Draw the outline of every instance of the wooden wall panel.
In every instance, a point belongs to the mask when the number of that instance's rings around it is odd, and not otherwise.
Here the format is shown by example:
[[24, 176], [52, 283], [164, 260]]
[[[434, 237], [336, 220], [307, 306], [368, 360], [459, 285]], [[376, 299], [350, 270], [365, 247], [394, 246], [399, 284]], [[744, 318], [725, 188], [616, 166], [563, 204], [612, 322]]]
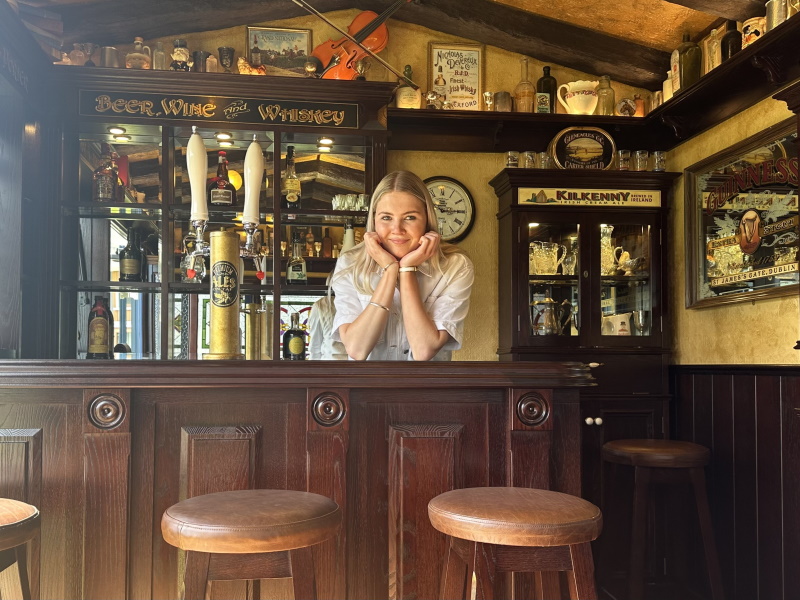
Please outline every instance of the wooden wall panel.
[[432, 425], [421, 424], [415, 425], [396, 424], [389, 427], [389, 505], [388, 523], [389, 599], [438, 598], [440, 579], [447, 548], [447, 538], [432, 527], [427, 512], [428, 502], [441, 493], [461, 487], [460, 483], [463, 476], [463, 466], [460, 461], [463, 426], [456, 424]]
[[[713, 366], [673, 367], [673, 389], [675, 393], [675, 437], [705, 445], [712, 450], [712, 459], [707, 471], [710, 502], [726, 595], [731, 600], [789, 600], [795, 598], [800, 580], [794, 573], [800, 554], [796, 549], [800, 533], [800, 521], [797, 517], [800, 482], [796, 465], [800, 463], [800, 417], [800, 371], [785, 368]], [[703, 592], [707, 587], [701, 543], [691, 543], [686, 546], [684, 559], [690, 564], [689, 573], [697, 590]]]

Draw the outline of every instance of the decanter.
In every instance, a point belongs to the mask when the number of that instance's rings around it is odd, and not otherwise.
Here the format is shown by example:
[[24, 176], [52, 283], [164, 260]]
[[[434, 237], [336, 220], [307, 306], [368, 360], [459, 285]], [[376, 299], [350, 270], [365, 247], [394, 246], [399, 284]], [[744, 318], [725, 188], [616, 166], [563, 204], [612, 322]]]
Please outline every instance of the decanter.
[[595, 112], [596, 115], [614, 115], [616, 103], [615, 100], [615, 92], [610, 83], [610, 76], [604, 75], [600, 77], [598, 86], [596, 91], [598, 100]]
[[534, 85], [528, 78], [528, 58], [524, 57], [520, 59], [521, 69], [521, 79], [515, 88], [514, 92], [515, 108], [515, 112], [532, 113], [536, 94]]

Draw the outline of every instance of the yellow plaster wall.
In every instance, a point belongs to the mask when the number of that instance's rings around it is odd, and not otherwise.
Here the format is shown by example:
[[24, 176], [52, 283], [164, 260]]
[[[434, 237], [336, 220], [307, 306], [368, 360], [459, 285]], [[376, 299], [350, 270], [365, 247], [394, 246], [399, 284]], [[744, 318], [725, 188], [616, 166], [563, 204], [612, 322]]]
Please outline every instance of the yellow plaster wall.
[[[701, 309], [685, 309], [685, 273], [686, 249], [684, 219], [684, 178], [680, 178], [674, 191], [672, 212], [670, 218], [670, 261], [671, 303], [674, 327], [672, 334], [674, 354], [673, 362], [677, 364], [798, 364], [800, 353], [792, 348], [798, 339], [798, 297], [794, 296], [733, 304]], [[668, 170], [679, 171], [794, 115], [783, 102], [767, 99], [723, 123], [677, 147], [668, 156]]]

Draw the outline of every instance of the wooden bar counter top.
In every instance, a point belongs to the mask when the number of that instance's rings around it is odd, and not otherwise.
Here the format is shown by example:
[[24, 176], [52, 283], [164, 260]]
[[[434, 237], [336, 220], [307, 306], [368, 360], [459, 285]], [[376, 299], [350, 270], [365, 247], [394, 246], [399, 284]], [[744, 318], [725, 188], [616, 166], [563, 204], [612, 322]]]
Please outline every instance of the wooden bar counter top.
[[[0, 496], [31, 503], [41, 510], [41, 535], [31, 543], [32, 592], [43, 598], [165, 599], [180, 598], [183, 556], [161, 538], [160, 519], [165, 509], [186, 497], [226, 490], [261, 488], [304, 490], [329, 496], [341, 506], [346, 518], [340, 536], [315, 548], [319, 598], [436, 598], [446, 540], [428, 524], [427, 501], [442, 492], [461, 487], [508, 485], [545, 488], [580, 495], [580, 387], [593, 385], [588, 367], [579, 363], [455, 362], [451, 363], [307, 362], [294, 364], [247, 361], [0, 361]], [[249, 598], [252, 593], [245, 582], [221, 582], [212, 589], [212, 598]], [[291, 586], [285, 579], [261, 583], [263, 597], [291, 597]]]

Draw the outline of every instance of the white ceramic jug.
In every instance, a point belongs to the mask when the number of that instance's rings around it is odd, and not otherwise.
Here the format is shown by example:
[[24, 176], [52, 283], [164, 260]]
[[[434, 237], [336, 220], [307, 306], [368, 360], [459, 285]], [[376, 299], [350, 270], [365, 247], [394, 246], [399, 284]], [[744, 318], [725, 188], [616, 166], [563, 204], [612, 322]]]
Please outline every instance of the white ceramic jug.
[[[588, 81], [580, 80], [560, 85], [556, 94], [559, 101], [569, 114], [579, 114], [586, 115], [593, 114], [596, 108], [598, 98], [596, 90], [599, 81]], [[567, 89], [562, 97], [562, 89]]]

